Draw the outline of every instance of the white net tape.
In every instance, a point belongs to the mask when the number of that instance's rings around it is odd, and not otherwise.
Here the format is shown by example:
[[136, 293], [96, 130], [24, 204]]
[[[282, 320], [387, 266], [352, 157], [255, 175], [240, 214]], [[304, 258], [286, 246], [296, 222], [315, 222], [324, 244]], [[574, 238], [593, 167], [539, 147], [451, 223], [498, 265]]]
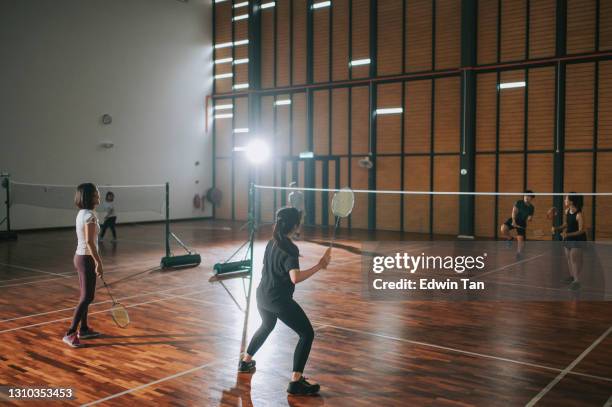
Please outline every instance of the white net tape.
[[[54, 209], [75, 209], [74, 198], [76, 190], [76, 185], [52, 185], [25, 183], [10, 181], [10, 206], [24, 205]], [[165, 185], [127, 185], [99, 186], [101, 202], [105, 199], [106, 193], [110, 191], [114, 193], [114, 207], [116, 212], [150, 212], [163, 213], [165, 208]]]

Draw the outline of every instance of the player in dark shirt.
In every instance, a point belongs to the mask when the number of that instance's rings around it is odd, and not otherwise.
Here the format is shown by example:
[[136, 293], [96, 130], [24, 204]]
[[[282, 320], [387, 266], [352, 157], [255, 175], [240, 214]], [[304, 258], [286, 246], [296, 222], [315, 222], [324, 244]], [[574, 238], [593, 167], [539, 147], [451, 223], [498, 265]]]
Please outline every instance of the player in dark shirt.
[[316, 265], [306, 270], [301, 270], [299, 263], [299, 250], [291, 239], [299, 227], [301, 219], [301, 212], [293, 207], [284, 207], [277, 211], [273, 235], [273, 239], [268, 242], [265, 251], [263, 264], [262, 277], [256, 293], [258, 310], [261, 316], [262, 324], [253, 336], [245, 354], [240, 361], [238, 371], [244, 373], [251, 373], [255, 371], [255, 362], [252, 358], [265, 341], [274, 328], [278, 318], [299, 335], [299, 340], [294, 353], [292, 378], [287, 389], [287, 393], [300, 395], [315, 394], [319, 391], [320, 385], [309, 383], [302, 374], [309, 354], [314, 337], [314, 331], [308, 318], [300, 306], [293, 298], [295, 284], [304, 281], [320, 270], [326, 268], [330, 261], [331, 249], [327, 250]]
[[564, 212], [564, 223], [558, 227], [553, 227], [552, 232], [555, 233], [560, 232], [563, 239], [566, 257], [568, 262], [568, 268], [571, 275], [564, 282], [570, 284], [570, 288], [574, 290], [580, 288], [579, 276], [582, 269], [582, 250], [585, 244], [580, 242], [587, 241], [587, 238], [582, 210], [584, 200], [582, 195], [579, 195], [574, 192], [570, 192], [564, 199], [564, 204], [566, 208]]
[[512, 241], [514, 239], [510, 233], [511, 230], [516, 230], [516, 238], [518, 243], [517, 248], [517, 259], [521, 259], [526, 237], [527, 225], [532, 219], [535, 208], [532, 202], [535, 196], [532, 190], [526, 190], [523, 199], [516, 201], [513, 207], [511, 217], [506, 220], [501, 226], [501, 233], [508, 241]]

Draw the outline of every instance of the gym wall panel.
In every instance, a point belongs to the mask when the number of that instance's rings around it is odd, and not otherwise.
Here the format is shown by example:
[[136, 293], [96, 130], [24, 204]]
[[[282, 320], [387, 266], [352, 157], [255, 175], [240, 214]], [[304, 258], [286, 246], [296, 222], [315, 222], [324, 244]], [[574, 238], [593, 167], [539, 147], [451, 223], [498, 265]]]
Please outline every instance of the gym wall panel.
[[299, 156], [300, 152], [308, 151], [308, 143], [306, 131], [307, 110], [306, 93], [294, 93], [292, 97], [292, 113], [293, 117], [292, 124], [292, 131], [293, 135], [292, 140], [292, 156]]
[[595, 51], [596, 4], [597, 0], [567, 0], [567, 54], [574, 54], [590, 52]]
[[406, 0], [406, 20], [405, 24], [406, 28], [405, 47], [405, 67], [407, 72], [418, 72], [427, 71], [432, 69], [432, 52], [433, 10], [433, 3], [429, 0]]
[[351, 93], [351, 154], [368, 154], [369, 150], [369, 91], [368, 87], [353, 87]]
[[[497, 226], [495, 223], [495, 196], [481, 196], [475, 196], [474, 223], [474, 232], [477, 237], [494, 237]], [[496, 155], [491, 155], [477, 154], [475, 160], [475, 190], [479, 192], [490, 192], [495, 191]]]
[[315, 83], [320, 82], [327, 82], [331, 79], [329, 77], [330, 57], [330, 50], [329, 46], [330, 42], [330, 8], [326, 7], [321, 9], [313, 10], [313, 79]]
[[460, 66], [461, 30], [461, 0], [436, 0], [435, 5], [436, 9], [435, 30], [435, 69], [438, 70], [453, 68]]
[[[276, 138], [277, 136], [274, 121], [274, 96], [263, 96], [260, 101], [260, 112], [261, 116], [260, 121], [260, 130], [261, 134], [267, 135], [274, 139], [274, 144], [276, 144]], [[273, 148], [273, 154], [277, 157], [283, 154], [278, 150]]]
[[[404, 195], [404, 230], [408, 232], [423, 233], [429, 233], [430, 221], [430, 195]], [[415, 191], [430, 191], [430, 156], [411, 156], [405, 157], [404, 166], [404, 190]]]
[[[612, 239], [612, 217], [608, 215], [612, 212], [612, 197], [603, 197], [596, 200], [596, 208], [595, 235], [596, 239]], [[597, 179], [596, 188], [598, 192], [608, 192], [612, 191], [612, 152], [599, 152], [597, 160]]]
[[[276, 2], [276, 7], [272, 9], [268, 9], [270, 14], [277, 13], [277, 53], [276, 58], [277, 86], [290, 86], [290, 72], [289, 72], [291, 65], [290, 43], [291, 39], [290, 34], [291, 31], [290, 26], [290, 14], [291, 0], [285, 0]], [[262, 12], [264, 15], [268, 12], [264, 9]], [[264, 26], [262, 21], [262, 28]]]
[[544, 68], [530, 69], [528, 72], [528, 83], [527, 87], [528, 97], [528, 137], [527, 141], [529, 150], [550, 150], [554, 148], [555, 126], [555, 67], [546, 67]]
[[270, 88], [274, 87], [274, 71], [276, 67], [275, 61], [276, 57], [274, 54], [274, 18], [275, 8], [269, 11], [261, 14], [261, 88]]
[[246, 221], [248, 218], [248, 201], [249, 175], [250, 165], [248, 161], [243, 159], [234, 160], [234, 219], [242, 221]]
[[[328, 171], [327, 184], [327, 188], [336, 188], [337, 184], [336, 175], [336, 160], [328, 160]], [[327, 224], [331, 226], [335, 225], [335, 217], [332, 212], [331, 205], [331, 200], [333, 196], [333, 193], [327, 193], [324, 197], [328, 203], [327, 214]]]
[[405, 82], [405, 98], [404, 125], [404, 136], [405, 140], [404, 149], [404, 153], [426, 153], [431, 151], [431, 112], [432, 80], [421, 80]]
[[477, 61], [479, 65], [488, 64], [492, 64], [497, 62], [498, 42], [498, 32], [497, 28], [498, 18], [498, 0], [478, 0], [477, 31]]
[[222, 199], [219, 205], [216, 206], [215, 211], [215, 217], [219, 219], [232, 219], [232, 159], [222, 159], [218, 158], [216, 161], [216, 175], [215, 186], [222, 192]]
[[477, 74], [476, 118], [476, 152], [495, 151], [496, 147], [496, 120], [497, 98], [497, 73]]
[[386, 0], [378, 3], [377, 18], [378, 18], [377, 49], [377, 55], [376, 59], [377, 69], [377, 75], [382, 76], [402, 73], [402, 52], [400, 51], [403, 45], [402, 39], [403, 31], [403, 16], [401, 11], [403, 8], [403, 0]]
[[[354, 208], [351, 215], [351, 226], [354, 228], [363, 229], [367, 229], [368, 225], [368, 207], [369, 207], [367, 194], [355, 194], [355, 201]], [[358, 163], [360, 158], [351, 158], [351, 183], [350, 187], [353, 189], [368, 189], [368, 170], [360, 167]]]
[[335, 81], [348, 79], [349, 75], [349, 10], [350, 0], [334, 0], [332, 4], [333, 9], [332, 18], [332, 80]]
[[[370, 53], [370, 48], [369, 39], [370, 31], [369, 20], [370, 12], [369, 8], [370, 2], [369, 0], [352, 0], [352, 25], [351, 29], [352, 35], [352, 59], [357, 60], [355, 59], [371, 58]], [[368, 65], [351, 68], [352, 78], [360, 78], [369, 76], [369, 65]]]
[[502, 0], [501, 13], [501, 62], [525, 60], [526, 28], [526, 8], [527, 0]]
[[[499, 158], [498, 192], [517, 192], [520, 194], [524, 189], [524, 154], [501, 154]], [[498, 223], [501, 224], [507, 219], [511, 217], [513, 207], [516, 201], [522, 199], [522, 195], [514, 195], [510, 196], [498, 196]]]
[[598, 111], [598, 148], [612, 148], [612, 61], [603, 61], [599, 63], [599, 82]]
[[[278, 156], [289, 156], [291, 152], [290, 148], [291, 138], [291, 120], [290, 115], [291, 105], [273, 106], [276, 116], [276, 123], [274, 149], [277, 151]], [[281, 100], [290, 99], [290, 94], [281, 95], [276, 96], [276, 100]]]
[[443, 152], [460, 152], [460, 105], [461, 101], [460, 92], [460, 77], [448, 77], [435, 80], [435, 99], [434, 122], [434, 150], [436, 153]]
[[215, 40], [217, 44], [224, 43], [232, 41], [232, 2], [223, 2], [215, 5]]
[[[233, 111], [234, 113], [234, 128], [248, 128], [248, 121], [249, 117], [248, 112], [248, 97], [238, 97], [233, 100], [234, 107]], [[247, 145], [249, 137], [249, 133], [238, 133], [233, 135], [234, 142], [233, 143], [233, 147], [239, 146], [243, 146]]]
[[[566, 153], [564, 160], [564, 192], [575, 192], [579, 193], [592, 191], [593, 175], [594, 168], [593, 165], [593, 157], [592, 153]], [[592, 218], [593, 208], [591, 196], [584, 196], [584, 204], [583, 208], [584, 224], [588, 232], [588, 238], [592, 239]], [[606, 213], [598, 211], [601, 215]]]
[[232, 123], [232, 119], [226, 118], [221, 119], [215, 119], [215, 157], [229, 157], [232, 155], [233, 141], [232, 135], [233, 135]]
[[[267, 192], [259, 192], [259, 194], [256, 198], [256, 202], [259, 202], [260, 207], [259, 211], [262, 222], [273, 222], [274, 220], [275, 196], [280, 194], [271, 193]], [[274, 164], [277, 161], [272, 161], [261, 168], [258, 175], [259, 182], [263, 185], [276, 185], [275, 178], [275, 168]]]
[[[401, 206], [401, 196], [398, 194], [384, 195], [378, 194], [376, 197], [376, 225], [377, 229], [388, 230], [401, 230], [400, 216]], [[376, 185], [378, 190], [401, 190], [401, 157], [377, 157]]]
[[[527, 189], [531, 189], [535, 192], [549, 192], [553, 191], [553, 154], [537, 154], [533, 153], [527, 155]], [[551, 221], [546, 218], [546, 211], [553, 206], [553, 196], [538, 196], [532, 202], [536, 209], [531, 223], [528, 228], [528, 233], [527, 238], [532, 239], [534, 238], [539, 240], [543, 239], [542, 234], [548, 240], [550, 236]], [[535, 238], [534, 233], [541, 235]], [[536, 233], [538, 231], [543, 233]]]
[[594, 99], [595, 67], [594, 63], [587, 63], [585, 64], [571, 64], [567, 66], [566, 93], [565, 138], [565, 149], [580, 148], [592, 148], [594, 140]]
[[600, 31], [599, 32], [599, 50], [601, 51], [612, 50], [612, 1], [600, 1], [599, 16], [600, 17], [599, 24]]
[[307, 45], [307, 0], [289, 0], [287, 1], [292, 1], [293, 13], [293, 30], [292, 53], [293, 54], [292, 67], [293, 85], [302, 84], [306, 83], [306, 61], [307, 57], [306, 53]]
[[[455, 195], [438, 195], [433, 197], [433, 234], [445, 234], [456, 235], [458, 231], [459, 205], [459, 198]], [[433, 190], [438, 191], [459, 191], [459, 156], [434, 156], [434, 175]]]
[[[391, 115], [376, 115], [376, 131], [377, 153], [401, 153], [401, 138], [402, 114], [393, 114]], [[393, 83], [391, 84], [378, 85], [377, 90], [377, 108], [381, 108], [402, 107], [402, 83]]]
[[235, 66], [234, 71], [235, 71], [234, 76], [234, 83], [248, 83], [249, 81], [248, 68], [248, 64], [242, 64]]
[[[515, 151], [524, 149], [524, 111], [525, 107], [524, 100], [526, 87], [518, 88], [500, 89], [499, 101], [500, 105], [499, 120], [499, 147], [500, 151]], [[525, 75], [523, 70], [507, 71], [501, 73], [500, 83], [516, 82], [525, 80]]]
[[349, 138], [348, 129], [348, 96], [349, 92], [347, 88], [338, 88], [332, 90], [332, 108], [331, 110], [333, 115], [332, 124], [332, 149], [331, 154], [336, 155], [343, 155], [348, 154], [349, 150], [348, 149]]
[[329, 130], [329, 122], [331, 115], [329, 103], [329, 90], [313, 91], [313, 107], [314, 111], [313, 120], [313, 129], [314, 151], [315, 155], [329, 155], [329, 143], [330, 139]]
[[551, 57], [555, 56], [556, 30], [556, 0], [538, 0], [536, 1], [529, 1], [529, 53], [528, 58], [533, 59]]

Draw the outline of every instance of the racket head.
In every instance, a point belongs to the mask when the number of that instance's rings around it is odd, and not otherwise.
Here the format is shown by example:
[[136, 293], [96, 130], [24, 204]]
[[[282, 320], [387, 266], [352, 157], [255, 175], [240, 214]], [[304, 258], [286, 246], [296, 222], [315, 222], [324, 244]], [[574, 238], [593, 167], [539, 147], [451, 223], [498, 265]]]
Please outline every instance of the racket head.
[[337, 217], [344, 218], [350, 215], [353, 209], [354, 205], [355, 198], [354, 193], [351, 188], [345, 187], [339, 191], [335, 192], [335, 193], [332, 199], [332, 213]]
[[111, 307], [110, 312], [113, 320], [119, 328], [125, 328], [129, 325], [130, 321], [129, 315], [126, 308], [120, 303], [116, 303]]

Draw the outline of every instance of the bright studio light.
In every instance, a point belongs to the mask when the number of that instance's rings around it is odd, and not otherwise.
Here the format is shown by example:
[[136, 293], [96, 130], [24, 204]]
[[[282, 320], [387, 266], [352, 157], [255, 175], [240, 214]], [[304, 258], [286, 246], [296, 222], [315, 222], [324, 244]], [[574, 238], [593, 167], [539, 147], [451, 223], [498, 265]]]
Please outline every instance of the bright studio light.
[[259, 139], [254, 139], [249, 142], [245, 149], [246, 155], [248, 160], [254, 164], [259, 164], [268, 160], [270, 153], [269, 146], [263, 140]]

